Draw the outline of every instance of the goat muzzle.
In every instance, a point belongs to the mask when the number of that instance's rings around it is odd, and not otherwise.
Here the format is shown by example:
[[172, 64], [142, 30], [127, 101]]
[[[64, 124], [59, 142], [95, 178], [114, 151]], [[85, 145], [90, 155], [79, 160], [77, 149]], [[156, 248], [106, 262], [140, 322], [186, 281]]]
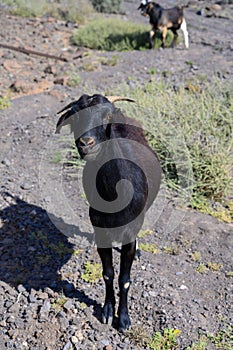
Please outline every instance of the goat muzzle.
[[83, 147], [93, 148], [95, 144], [95, 139], [92, 137], [81, 137], [79, 141], [80, 142], [80, 146]]

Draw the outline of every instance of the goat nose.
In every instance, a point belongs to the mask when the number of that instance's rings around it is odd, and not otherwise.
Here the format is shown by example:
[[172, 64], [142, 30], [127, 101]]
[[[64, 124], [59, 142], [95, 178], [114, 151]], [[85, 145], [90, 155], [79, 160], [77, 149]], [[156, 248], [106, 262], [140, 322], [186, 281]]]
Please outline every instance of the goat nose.
[[95, 144], [95, 141], [93, 137], [84, 137], [80, 138], [80, 141], [81, 145], [85, 147], [88, 146], [92, 148]]

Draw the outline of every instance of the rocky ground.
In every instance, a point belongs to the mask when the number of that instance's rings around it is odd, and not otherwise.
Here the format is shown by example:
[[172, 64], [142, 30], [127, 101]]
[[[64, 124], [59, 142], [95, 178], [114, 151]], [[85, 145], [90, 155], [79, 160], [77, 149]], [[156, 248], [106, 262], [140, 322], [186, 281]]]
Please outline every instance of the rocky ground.
[[[1, 143], [0, 168], [1, 189], [0, 294], [0, 348], [24, 350], [117, 349], [145, 349], [143, 339], [165, 328], [176, 328], [180, 330], [178, 349], [185, 349], [202, 334], [216, 334], [220, 330], [233, 325], [232, 249], [233, 245], [232, 224], [221, 223], [212, 217], [188, 210], [182, 211], [176, 208], [174, 198], [170, 195], [165, 195], [162, 212], [152, 234], [140, 239], [142, 243], [156, 244], [157, 250], [154, 254], [143, 250], [139, 260], [135, 261], [132, 270], [132, 285], [129, 298], [132, 332], [128, 335], [120, 334], [115, 328], [100, 324], [101, 305], [104, 300], [104, 286], [101, 279], [95, 283], [85, 282], [82, 278], [85, 261], [100, 263], [93, 241], [88, 215], [88, 207], [81, 189], [77, 187], [79, 172], [61, 164], [59, 150], [64, 149], [65, 155], [69, 154], [71, 141], [68, 135], [55, 136], [54, 131], [57, 119], [56, 113], [64, 104], [86, 92], [109, 92], [120, 83], [125, 82], [131, 86], [144, 83], [150, 79], [149, 69], [156, 68], [157, 79], [171, 79], [174, 84], [180, 84], [199, 76], [210, 80], [216, 77], [226, 81], [232, 81], [233, 67], [232, 63], [233, 33], [230, 29], [233, 11], [232, 5], [227, 2], [221, 4], [221, 9], [206, 10], [206, 2], [192, 2], [185, 10], [190, 34], [190, 50], [184, 50], [181, 42], [177, 49], [170, 49], [138, 52], [110, 53], [96, 52], [72, 46], [69, 41], [72, 30], [63, 22], [52, 19], [23, 19], [9, 15], [4, 8], [0, 9], [1, 34], [0, 43], [28, 48], [67, 58], [67, 62], [25, 54], [0, 47], [0, 95], [10, 94], [11, 106], [0, 113]], [[124, 2], [126, 20], [131, 14], [131, 6], [136, 9], [138, 2]], [[116, 66], [102, 64], [117, 53], [118, 57]], [[168, 229], [167, 223], [171, 217], [176, 218], [177, 225], [172, 231]], [[119, 269], [119, 253], [117, 249], [113, 252], [117, 274]], [[135, 21], [146, 22], [135, 9], [133, 16]], [[71, 80], [75, 73], [81, 79], [77, 85]], [[205, 348], [211, 350], [217, 347], [210, 342]], [[202, 15], [195, 14], [200, 10]], [[229, 349], [223, 345], [221, 349]]]

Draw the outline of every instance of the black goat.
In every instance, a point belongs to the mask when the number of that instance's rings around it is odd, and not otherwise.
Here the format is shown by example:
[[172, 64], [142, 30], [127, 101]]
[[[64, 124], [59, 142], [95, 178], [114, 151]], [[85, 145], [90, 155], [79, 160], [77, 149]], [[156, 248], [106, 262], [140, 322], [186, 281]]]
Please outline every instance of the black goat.
[[97, 247], [103, 266], [103, 276], [106, 287], [106, 296], [102, 313], [103, 323], [111, 323], [115, 313], [115, 300], [113, 284], [114, 274], [112, 259], [112, 248], [117, 244], [121, 245], [121, 258], [119, 280], [120, 293], [119, 298], [118, 317], [119, 329], [123, 331], [130, 327], [130, 319], [128, 313], [127, 297], [130, 284], [130, 272], [136, 250], [136, 237], [142, 225], [145, 213], [152, 203], [159, 189], [161, 176], [161, 169], [156, 155], [149, 146], [145, 138], [142, 128], [132, 119], [124, 116], [120, 109], [116, 108], [110, 101], [114, 102], [122, 98], [107, 98], [101, 95], [83, 95], [76, 101], [71, 103], [60, 112], [64, 112], [57, 123], [57, 133], [65, 125], [70, 124], [75, 137], [75, 141], [79, 154], [86, 162], [83, 173], [83, 186], [90, 205], [89, 214], [94, 230]]
[[142, 0], [141, 5], [137, 8], [141, 10], [141, 14], [145, 16], [148, 15], [150, 18], [150, 23], [152, 27], [150, 32], [149, 43], [150, 50], [153, 46], [153, 40], [155, 36], [156, 31], [161, 31], [162, 35], [162, 48], [164, 48], [167, 34], [167, 30], [169, 29], [173, 32], [174, 36], [171, 47], [175, 47], [178, 35], [177, 31], [180, 29], [183, 31], [185, 42], [185, 47], [188, 48], [189, 44], [188, 34], [186, 22], [183, 13], [183, 7], [179, 7], [177, 6], [172, 8], [166, 9], [156, 3], [152, 2], [148, 2], [148, 0]]

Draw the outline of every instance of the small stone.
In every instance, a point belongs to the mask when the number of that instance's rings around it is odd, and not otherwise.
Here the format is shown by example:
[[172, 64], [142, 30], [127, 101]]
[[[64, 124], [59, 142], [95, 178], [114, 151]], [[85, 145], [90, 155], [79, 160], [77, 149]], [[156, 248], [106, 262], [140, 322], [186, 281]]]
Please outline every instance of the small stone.
[[31, 303], [35, 303], [37, 300], [38, 299], [34, 296], [30, 294], [29, 297], [29, 302]]
[[106, 350], [112, 350], [112, 348], [111, 344], [110, 344], [106, 346], [105, 349]]
[[104, 345], [102, 346], [106, 346], [105, 347], [109, 345], [109, 340], [105, 339], [103, 339], [99, 342], [102, 342], [100, 343]]
[[68, 311], [74, 308], [74, 306], [72, 300], [68, 299], [70, 300], [66, 301], [65, 305], [64, 303], [64, 308]]
[[19, 293], [22, 293], [26, 291], [26, 290], [22, 284], [21, 284], [17, 286], [17, 289]]
[[30, 190], [32, 187], [32, 185], [26, 182], [22, 184], [21, 185], [20, 187], [24, 190]]
[[39, 291], [37, 294], [37, 295], [39, 299], [44, 299], [42, 300], [48, 299], [48, 294], [44, 292]]
[[56, 67], [55, 69], [54, 65], [50, 65], [48, 66], [44, 69], [44, 71], [45, 73], [50, 74], [56, 74]]
[[10, 160], [9, 160], [6, 158], [4, 158], [1, 163], [7, 167], [9, 167], [11, 164]]
[[41, 308], [40, 312], [43, 313], [48, 313], [50, 311], [51, 305], [49, 300], [45, 300], [43, 306]]
[[10, 315], [7, 319], [7, 323], [14, 323], [15, 322], [15, 318], [14, 315]]
[[71, 342], [74, 344], [78, 343], [79, 341], [77, 337], [76, 336], [72, 336], [71, 338]]
[[17, 303], [15, 303], [9, 307], [8, 312], [13, 313], [18, 313], [20, 308], [20, 305]]
[[81, 342], [84, 338], [83, 333], [82, 335], [81, 331], [76, 331], [75, 334], [75, 336], [78, 340], [79, 341]]
[[63, 85], [67, 85], [68, 78], [66, 77], [58, 77], [54, 80], [54, 84]]
[[184, 290], [188, 290], [188, 287], [184, 285], [181, 285], [179, 288], [179, 289]]
[[73, 349], [72, 343], [69, 341], [68, 341], [65, 346], [64, 346], [62, 350], [69, 350]]
[[142, 293], [142, 297], [145, 298], [149, 296], [148, 292], [144, 291]]

